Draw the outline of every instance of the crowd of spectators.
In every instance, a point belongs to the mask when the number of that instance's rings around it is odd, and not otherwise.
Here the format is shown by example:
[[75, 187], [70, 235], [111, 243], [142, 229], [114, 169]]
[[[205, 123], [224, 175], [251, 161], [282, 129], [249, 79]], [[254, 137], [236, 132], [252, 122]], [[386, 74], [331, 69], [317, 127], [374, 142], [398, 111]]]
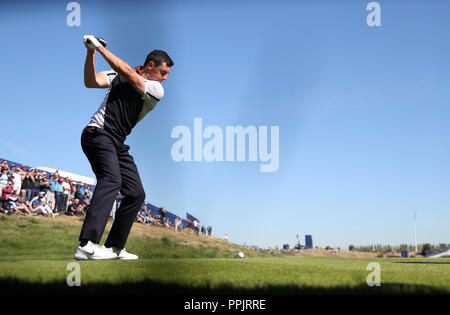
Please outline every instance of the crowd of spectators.
[[202, 235], [206, 235], [207, 233], [210, 237], [211, 236], [212, 230], [212, 226], [210, 225], [207, 227], [203, 226], [203, 224], [200, 228], [200, 221], [187, 219], [186, 228], [188, 228], [192, 229], [195, 234], [197, 235], [201, 232]]
[[94, 188], [79, 181], [75, 181], [68, 177], [64, 178], [60, 176], [58, 171], [52, 174], [40, 171], [33, 168], [28, 168], [24, 165], [18, 166], [14, 164], [8, 165], [7, 161], [1, 162], [0, 190], [1, 194], [0, 207], [1, 212], [10, 214], [14, 213], [24, 215], [35, 215], [42, 214], [50, 217], [54, 217], [59, 214], [72, 215], [85, 215], [90, 203]]
[[175, 218], [173, 223], [168, 220], [166, 220], [167, 212], [163, 207], [158, 210], [159, 215], [153, 215], [145, 203], [137, 214], [136, 221], [145, 224], [150, 224], [163, 227], [164, 228], [168, 228], [173, 229], [177, 231], [182, 231], [186, 228], [183, 224], [183, 219], [179, 217]]
[[[57, 170], [51, 174], [32, 168], [28, 168], [24, 165], [17, 166], [14, 164], [9, 165], [5, 159], [0, 165], [1, 169], [0, 180], [0, 212], [8, 214], [33, 215], [41, 214], [50, 217], [54, 217], [60, 214], [71, 216], [85, 216], [89, 207], [93, 192], [94, 187], [72, 179], [68, 177], [63, 178]], [[183, 219], [179, 217], [174, 218], [173, 223], [166, 219], [168, 213], [164, 208], [160, 208], [158, 216], [152, 213], [145, 202], [136, 217], [136, 221], [145, 224], [150, 224], [181, 231], [185, 229], [190, 229], [198, 236], [200, 232], [204, 235], [211, 235], [212, 231], [212, 227], [201, 226], [198, 220], [188, 220], [183, 225]], [[123, 196], [118, 192], [111, 210], [110, 217], [114, 219], [116, 211], [120, 206]]]

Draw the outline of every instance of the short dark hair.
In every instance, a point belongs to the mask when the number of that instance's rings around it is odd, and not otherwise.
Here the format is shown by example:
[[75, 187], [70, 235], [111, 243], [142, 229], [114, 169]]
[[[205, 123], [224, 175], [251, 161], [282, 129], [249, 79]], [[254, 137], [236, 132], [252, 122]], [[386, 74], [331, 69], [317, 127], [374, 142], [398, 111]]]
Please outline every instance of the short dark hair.
[[148, 62], [153, 61], [155, 64], [155, 66], [159, 66], [163, 62], [165, 62], [168, 67], [172, 67], [174, 64], [172, 60], [166, 52], [161, 50], [154, 50], [148, 54], [145, 60], [144, 67]]

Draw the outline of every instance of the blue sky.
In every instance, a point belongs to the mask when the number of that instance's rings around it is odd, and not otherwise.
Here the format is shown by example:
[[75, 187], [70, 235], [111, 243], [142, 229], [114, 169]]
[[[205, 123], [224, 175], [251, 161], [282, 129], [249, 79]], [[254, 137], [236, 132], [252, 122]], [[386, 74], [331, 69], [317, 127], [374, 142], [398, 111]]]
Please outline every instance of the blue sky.
[[[175, 62], [168, 81], [164, 83], [165, 96], [156, 109], [137, 125], [127, 140], [141, 175], [148, 201], [183, 216], [187, 211], [213, 227], [213, 234], [221, 237], [227, 232], [233, 242], [266, 247], [296, 242], [296, 235], [312, 234], [314, 245], [348, 247], [348, 245], [413, 243], [413, 211], [417, 210], [417, 237], [419, 243], [450, 242], [450, 127], [447, 121], [450, 114], [450, 36], [449, 3], [445, 1], [381, 1], [381, 27], [369, 27], [366, 22], [368, 1], [78, 1], [81, 8], [81, 26], [68, 27], [65, 1], [0, 3], [0, 32], [5, 40], [1, 58], [2, 114], [3, 136], [0, 141], [1, 157], [35, 166], [48, 166], [88, 176], [93, 174], [80, 146], [80, 133], [103, 99], [106, 90], [86, 89], [83, 84], [83, 68], [85, 53], [82, 36], [90, 33], [105, 38], [111, 51], [133, 66], [142, 64], [147, 53], [156, 48], [166, 50]], [[202, 118], [204, 127], [214, 125], [225, 130], [225, 126], [279, 126], [279, 169], [272, 173], [259, 172], [260, 162], [174, 162], [170, 153], [175, 140], [170, 137], [172, 129], [181, 124], [193, 129], [194, 117]], [[97, 55], [97, 72], [110, 69], [101, 56]]]

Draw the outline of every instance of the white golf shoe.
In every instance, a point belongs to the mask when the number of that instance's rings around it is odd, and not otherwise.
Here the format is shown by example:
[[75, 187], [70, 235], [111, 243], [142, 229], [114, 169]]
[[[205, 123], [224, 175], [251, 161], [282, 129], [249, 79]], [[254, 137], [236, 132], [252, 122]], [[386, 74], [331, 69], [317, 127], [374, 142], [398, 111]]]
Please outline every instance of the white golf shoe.
[[104, 249], [115, 254], [118, 259], [125, 260], [137, 260], [139, 257], [137, 255], [133, 254], [127, 252], [125, 248], [121, 249], [118, 249], [114, 247], [108, 248], [103, 246]]
[[118, 255], [113, 252], [107, 250], [103, 247], [102, 247], [97, 244], [93, 243], [90, 240], [84, 247], [78, 246], [75, 254], [74, 257], [77, 260], [103, 260], [116, 259]]

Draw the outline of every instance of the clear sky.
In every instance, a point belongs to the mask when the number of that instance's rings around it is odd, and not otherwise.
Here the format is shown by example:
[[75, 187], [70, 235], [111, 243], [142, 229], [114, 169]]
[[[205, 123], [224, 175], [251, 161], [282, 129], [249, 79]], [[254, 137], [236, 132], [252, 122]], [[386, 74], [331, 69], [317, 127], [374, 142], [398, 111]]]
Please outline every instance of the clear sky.
[[[93, 34], [105, 38], [111, 51], [133, 66], [142, 64], [147, 53], [156, 48], [166, 50], [176, 63], [164, 84], [165, 96], [158, 106], [138, 124], [126, 141], [140, 171], [148, 201], [184, 217], [187, 211], [200, 219], [202, 224], [213, 226], [213, 234], [221, 238], [226, 232], [234, 243], [264, 246], [296, 245], [298, 233], [304, 245], [304, 234], [311, 234], [315, 246], [335, 246], [413, 243], [413, 211], [417, 210], [417, 239], [419, 243], [450, 242], [450, 30], [450, 1], [378, 1], [381, 8], [381, 26], [369, 27], [366, 21], [368, 1], [80, 1], [80, 26], [67, 26], [67, 1], [30, 1], [0, 2], [0, 31], [2, 42], [0, 83], [2, 116], [1, 157], [35, 166], [47, 166], [87, 176], [94, 176], [80, 146], [80, 133], [102, 101], [106, 90], [85, 89], [83, 82], [83, 67], [86, 50], [82, 42], [83, 34]], [[279, 126], [279, 168], [276, 172], [260, 173], [260, 162], [174, 161], [170, 151], [176, 140], [170, 137], [175, 126], [186, 125], [193, 133], [195, 117], [202, 118], [203, 127], [216, 126], [225, 132], [226, 126]], [[96, 66], [98, 71], [111, 69], [98, 53]]]

